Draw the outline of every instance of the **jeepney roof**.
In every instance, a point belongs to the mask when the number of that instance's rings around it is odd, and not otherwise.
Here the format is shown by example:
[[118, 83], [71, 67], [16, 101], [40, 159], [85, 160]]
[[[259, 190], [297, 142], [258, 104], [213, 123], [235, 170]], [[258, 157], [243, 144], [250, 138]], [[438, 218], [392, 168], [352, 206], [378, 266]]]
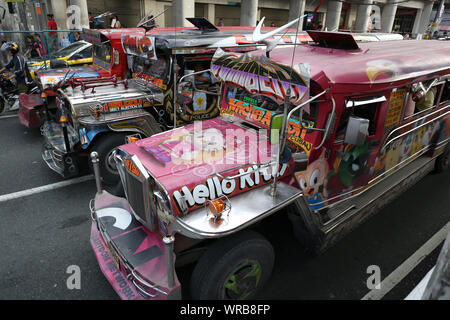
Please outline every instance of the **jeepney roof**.
[[[330, 83], [339, 84], [380, 84], [408, 79], [446, 70], [450, 71], [450, 43], [434, 40], [405, 40], [403, 41], [395, 41], [358, 43], [359, 49], [349, 50], [324, 48], [316, 45], [302, 45], [295, 48], [294, 64], [309, 63], [311, 71], [311, 79], [316, 81], [324, 74]], [[271, 60], [290, 66], [294, 47], [280, 47], [272, 50], [270, 56]], [[251, 56], [260, 56], [266, 53], [262, 50], [251, 52]]]
[[[160, 42], [164, 42], [167, 48], [177, 48], [201, 46], [208, 46], [216, 44], [225, 38], [236, 38], [232, 45], [240, 45], [245, 44], [254, 45], [254, 41], [251, 41], [251, 37], [256, 27], [234, 26], [230, 26], [228, 27], [217, 27], [218, 31], [206, 31], [200, 30], [194, 27], [174, 28], [175, 27], [165, 28], [154, 28], [147, 32], [146, 35], [155, 37], [157, 43]], [[299, 32], [297, 42], [301, 42], [305, 43], [313, 40], [304, 32]], [[289, 37], [295, 36], [296, 30], [291, 28], [289, 28], [279, 33]], [[264, 27], [260, 29], [263, 33], [278, 29], [275, 27]], [[284, 37], [281, 41], [282, 43], [285, 38], [289, 43], [294, 43], [293, 39]], [[231, 45], [227, 43], [225, 46]]]
[[128, 35], [126, 34], [141, 35], [145, 35], [145, 28], [129, 28], [107, 29], [87, 29], [83, 28], [82, 39], [89, 42], [96, 43], [101, 43], [110, 40], [120, 40], [123, 34]]

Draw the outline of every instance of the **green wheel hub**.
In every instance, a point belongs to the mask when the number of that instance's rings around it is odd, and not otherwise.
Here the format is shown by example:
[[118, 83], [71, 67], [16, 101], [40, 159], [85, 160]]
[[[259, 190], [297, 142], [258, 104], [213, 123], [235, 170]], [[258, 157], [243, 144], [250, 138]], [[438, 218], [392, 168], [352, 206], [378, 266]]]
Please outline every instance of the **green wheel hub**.
[[222, 299], [237, 300], [243, 300], [255, 292], [258, 286], [261, 276], [262, 272], [262, 268], [259, 262], [254, 260], [248, 260], [242, 262], [226, 277], [223, 285], [221, 291], [221, 295]]

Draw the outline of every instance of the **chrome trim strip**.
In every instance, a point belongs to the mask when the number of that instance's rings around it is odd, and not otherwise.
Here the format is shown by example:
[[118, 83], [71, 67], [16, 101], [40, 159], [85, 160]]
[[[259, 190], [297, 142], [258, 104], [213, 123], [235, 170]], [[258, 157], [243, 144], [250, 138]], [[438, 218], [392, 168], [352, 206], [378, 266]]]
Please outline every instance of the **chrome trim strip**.
[[384, 95], [372, 99], [366, 100], [362, 100], [356, 101], [353, 99], [349, 99], [346, 103], [346, 108], [357, 107], [355, 106], [360, 106], [373, 103], [383, 102], [387, 101], [386, 97]]
[[[415, 122], [419, 121], [428, 116], [430, 116], [434, 114], [439, 112], [444, 111], [445, 108], [450, 108], [450, 105], [442, 108], [440, 108], [428, 114], [427, 115], [417, 119], [414, 121], [409, 122], [401, 126], [394, 129], [390, 132], [386, 138], [387, 141], [393, 133], [403, 128], [415, 123]], [[429, 111], [430, 109], [426, 110], [423, 111]], [[407, 118], [403, 119], [406, 120]], [[438, 119], [436, 118], [435, 118], [433, 119]], [[416, 115], [418, 114], [417, 112]], [[431, 109], [433, 109], [432, 107]]]

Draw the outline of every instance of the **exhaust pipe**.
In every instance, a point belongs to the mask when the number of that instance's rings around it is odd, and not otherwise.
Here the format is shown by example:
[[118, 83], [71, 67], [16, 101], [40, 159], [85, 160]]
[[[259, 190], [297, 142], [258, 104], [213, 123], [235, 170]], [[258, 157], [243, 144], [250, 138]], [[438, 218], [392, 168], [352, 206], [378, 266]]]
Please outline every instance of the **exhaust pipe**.
[[97, 194], [101, 194], [103, 191], [101, 183], [100, 169], [99, 164], [99, 159], [98, 154], [96, 151], [92, 151], [90, 155], [93, 166], [95, 179], [96, 183], [97, 190]]

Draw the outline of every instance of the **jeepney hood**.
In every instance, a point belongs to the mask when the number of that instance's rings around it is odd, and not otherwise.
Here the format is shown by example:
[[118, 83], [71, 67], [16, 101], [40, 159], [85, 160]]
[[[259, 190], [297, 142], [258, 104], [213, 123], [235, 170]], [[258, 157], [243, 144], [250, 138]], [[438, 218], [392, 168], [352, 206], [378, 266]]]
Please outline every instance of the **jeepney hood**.
[[36, 76], [40, 81], [43, 87], [52, 86], [57, 85], [59, 81], [63, 79], [69, 70], [70, 70], [68, 77], [71, 76], [75, 71], [75, 75], [71, 79], [79, 78], [100, 77], [99, 68], [92, 65], [90, 66], [73, 68], [69, 68], [51, 69], [35, 71]]
[[[245, 127], [246, 123], [238, 118], [227, 119], [219, 117], [158, 134], [136, 142], [121, 146], [120, 149], [130, 155], [136, 155], [140, 162], [152, 177], [158, 181], [170, 195], [174, 210], [179, 212], [176, 201], [177, 194], [186, 192], [186, 188], [195, 194], [194, 188], [203, 185], [202, 189], [212, 199], [223, 194], [229, 197], [255, 187], [261, 186], [272, 181], [271, 167], [267, 166], [260, 168], [257, 174], [252, 170], [253, 163], [269, 163], [272, 158], [274, 147], [269, 144], [266, 131], [260, 132]], [[246, 176], [229, 180], [216, 176], [216, 172], [224, 176], [230, 176], [242, 173], [245, 171], [250, 173]], [[201, 205], [198, 203], [188, 208], [193, 210]]]
[[163, 92], [158, 87], [142, 86], [132, 79], [128, 81], [128, 85], [126, 88], [123, 84], [100, 86], [93, 88], [89, 88], [83, 91], [80, 85], [74, 88], [68, 87], [63, 94], [65, 99], [68, 100], [71, 106], [73, 115], [77, 117], [90, 116], [89, 108], [95, 106], [100, 106], [103, 113], [108, 113], [142, 108], [149, 103], [157, 105], [162, 104], [163, 98]]

